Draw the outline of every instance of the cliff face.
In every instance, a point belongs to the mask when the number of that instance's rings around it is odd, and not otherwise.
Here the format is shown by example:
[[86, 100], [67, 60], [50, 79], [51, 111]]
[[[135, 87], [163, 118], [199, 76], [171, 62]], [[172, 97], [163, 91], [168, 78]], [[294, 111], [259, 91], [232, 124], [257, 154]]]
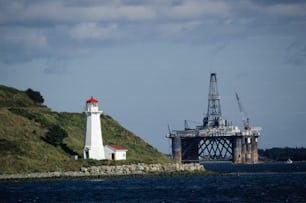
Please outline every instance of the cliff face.
[[103, 164], [109, 165], [135, 163], [166, 163], [171, 161], [150, 145], [123, 127], [109, 115], [102, 115], [101, 117], [104, 145], [111, 144], [118, 144], [128, 149], [127, 156], [127, 161], [121, 162], [85, 160], [81, 159], [75, 161], [71, 159], [71, 155], [82, 155], [84, 140], [85, 114], [81, 113], [54, 112], [47, 107], [34, 101], [24, 92], [13, 88], [0, 85], [0, 164], [0, 173], [4, 174], [55, 171], [65, 171], [78, 170], [83, 166], [99, 165]]

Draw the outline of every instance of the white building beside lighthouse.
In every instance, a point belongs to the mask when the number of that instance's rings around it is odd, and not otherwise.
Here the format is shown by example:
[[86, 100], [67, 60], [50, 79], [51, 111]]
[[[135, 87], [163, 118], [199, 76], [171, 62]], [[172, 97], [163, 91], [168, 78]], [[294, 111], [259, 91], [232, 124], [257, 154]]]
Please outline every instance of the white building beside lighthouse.
[[84, 159], [92, 159], [101, 160], [105, 159], [105, 153], [103, 144], [102, 133], [101, 125], [100, 116], [103, 112], [99, 110], [98, 104], [98, 100], [96, 100], [92, 95], [90, 99], [86, 101], [86, 109], [85, 111], [87, 119], [86, 120], [86, 133], [85, 138], [84, 155]]

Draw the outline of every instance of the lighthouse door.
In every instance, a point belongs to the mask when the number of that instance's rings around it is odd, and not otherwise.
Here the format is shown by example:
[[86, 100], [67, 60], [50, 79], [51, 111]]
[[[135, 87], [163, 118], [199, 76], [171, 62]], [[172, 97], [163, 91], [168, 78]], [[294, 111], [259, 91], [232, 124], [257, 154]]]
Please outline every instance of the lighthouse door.
[[112, 160], [115, 160], [115, 153], [112, 153]]
[[85, 159], [89, 159], [89, 149], [86, 149], [85, 152]]

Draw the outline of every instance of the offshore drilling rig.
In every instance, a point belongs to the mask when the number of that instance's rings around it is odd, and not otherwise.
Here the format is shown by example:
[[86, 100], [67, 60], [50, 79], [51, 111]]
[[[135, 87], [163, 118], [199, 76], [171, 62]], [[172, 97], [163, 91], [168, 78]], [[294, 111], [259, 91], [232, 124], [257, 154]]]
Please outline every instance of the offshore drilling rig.
[[234, 163], [250, 163], [254, 164], [258, 162], [258, 138], [260, 134], [261, 127], [251, 127], [246, 113], [243, 108], [238, 94], [236, 92], [236, 97], [239, 109], [241, 113], [244, 126], [244, 131], [241, 131], [238, 126], [233, 126], [231, 122], [222, 118], [220, 100], [221, 98], [218, 92], [216, 73], [211, 73], [210, 78], [207, 113], [203, 120], [203, 124], [194, 128], [190, 128], [185, 120], [185, 128], [182, 130], [177, 130], [169, 131], [169, 135], [166, 136], [172, 141], [172, 156], [174, 160], [180, 163], [186, 163], [204, 161], [221, 161], [230, 160]]

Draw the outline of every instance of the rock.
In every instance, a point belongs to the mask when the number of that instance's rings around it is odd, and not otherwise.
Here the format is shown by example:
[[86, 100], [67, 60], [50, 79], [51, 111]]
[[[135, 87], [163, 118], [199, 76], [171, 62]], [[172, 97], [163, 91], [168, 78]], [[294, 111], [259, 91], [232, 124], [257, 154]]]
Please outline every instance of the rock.
[[6, 175], [4, 174], [0, 175], [0, 180], [26, 179], [43, 178], [50, 178], [73, 177], [77, 177], [92, 176], [101, 175], [105, 176], [120, 175], [137, 175], [154, 174], [158, 175], [159, 174], [168, 174], [184, 172], [190, 173], [197, 172], [204, 172], [205, 170], [203, 166], [199, 164], [195, 163], [187, 164], [177, 164], [179, 163], [171, 164], [148, 164], [138, 163], [140, 164], [135, 164], [116, 166], [104, 166], [106, 165], [98, 166], [82, 167], [79, 172], [72, 171], [68, 172], [58, 172], [36, 173], [24, 174]]

